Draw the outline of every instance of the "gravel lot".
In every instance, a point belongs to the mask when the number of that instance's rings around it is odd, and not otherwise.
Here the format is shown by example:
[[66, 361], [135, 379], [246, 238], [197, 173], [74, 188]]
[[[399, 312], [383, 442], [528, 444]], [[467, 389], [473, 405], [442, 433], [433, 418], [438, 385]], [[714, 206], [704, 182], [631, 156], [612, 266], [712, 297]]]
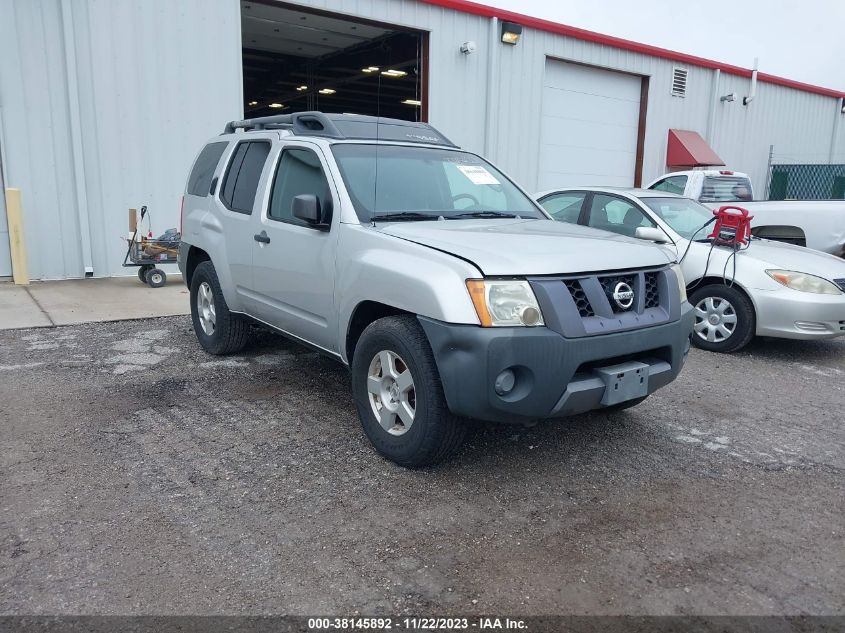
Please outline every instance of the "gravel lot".
[[741, 354], [727, 357], [694, 350], [680, 379], [636, 408], [614, 416], [592, 414], [532, 427], [479, 427], [455, 460], [434, 469], [408, 472], [376, 456], [360, 432], [344, 367], [267, 333], [240, 356], [216, 359], [200, 352], [187, 318], [175, 318], [0, 333], [0, 614], [194, 614], [198, 613], [387, 614], [845, 614], [845, 342], [805, 343], [759, 340]]

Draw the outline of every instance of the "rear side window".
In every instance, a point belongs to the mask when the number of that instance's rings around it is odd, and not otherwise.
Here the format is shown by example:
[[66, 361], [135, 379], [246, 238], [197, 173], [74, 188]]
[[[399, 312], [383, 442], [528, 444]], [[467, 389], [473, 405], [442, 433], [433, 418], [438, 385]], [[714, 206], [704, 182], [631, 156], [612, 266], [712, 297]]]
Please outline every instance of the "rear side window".
[[273, 185], [268, 216], [272, 219], [295, 224], [306, 225], [304, 221], [294, 217], [292, 211], [292, 203], [295, 196], [303, 194], [313, 194], [317, 196], [323, 209], [329, 204], [330, 198], [328, 183], [316, 154], [310, 150], [295, 148], [284, 149], [284, 151], [278, 165]]
[[751, 184], [748, 178], [735, 176], [705, 176], [701, 191], [700, 202], [719, 202], [752, 201]]
[[233, 211], [247, 214], [251, 214], [255, 200], [256, 192], [263, 168], [270, 150], [270, 143], [261, 141], [253, 141], [239, 144], [235, 151], [224, 178], [220, 197], [226, 207]]
[[655, 190], [662, 191], [679, 195], [683, 195], [685, 190], [688, 177], [685, 175], [668, 177], [651, 186], [650, 189]]
[[217, 142], [206, 145], [201, 152], [195, 162], [188, 181], [187, 189], [187, 193], [191, 195], [202, 196], [207, 196], [210, 190], [210, 187], [214, 172], [219, 161], [228, 144], [227, 142]]

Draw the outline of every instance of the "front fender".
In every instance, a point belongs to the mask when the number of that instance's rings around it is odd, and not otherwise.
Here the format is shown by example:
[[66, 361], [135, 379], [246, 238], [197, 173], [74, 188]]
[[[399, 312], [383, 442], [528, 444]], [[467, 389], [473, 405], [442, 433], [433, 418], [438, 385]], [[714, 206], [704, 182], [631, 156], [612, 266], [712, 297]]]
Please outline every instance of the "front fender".
[[448, 323], [478, 325], [479, 321], [465, 284], [466, 279], [482, 277], [480, 271], [473, 265], [454, 256], [359, 225], [342, 225], [338, 248], [337, 270], [338, 340], [344, 341], [351, 318], [357, 306], [365, 301], [374, 301], [413, 314]]

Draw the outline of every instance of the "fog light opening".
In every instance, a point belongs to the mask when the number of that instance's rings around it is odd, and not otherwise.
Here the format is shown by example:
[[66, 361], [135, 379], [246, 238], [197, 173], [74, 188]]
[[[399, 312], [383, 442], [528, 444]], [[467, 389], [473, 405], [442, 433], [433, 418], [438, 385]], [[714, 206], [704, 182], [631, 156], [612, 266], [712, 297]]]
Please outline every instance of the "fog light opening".
[[515, 373], [510, 369], [504, 369], [496, 378], [494, 384], [494, 388], [497, 394], [501, 396], [507, 395], [514, 389], [515, 383]]
[[825, 332], [830, 331], [826, 323], [819, 322], [801, 321], [796, 321], [795, 326], [799, 329], [809, 331], [821, 332]]

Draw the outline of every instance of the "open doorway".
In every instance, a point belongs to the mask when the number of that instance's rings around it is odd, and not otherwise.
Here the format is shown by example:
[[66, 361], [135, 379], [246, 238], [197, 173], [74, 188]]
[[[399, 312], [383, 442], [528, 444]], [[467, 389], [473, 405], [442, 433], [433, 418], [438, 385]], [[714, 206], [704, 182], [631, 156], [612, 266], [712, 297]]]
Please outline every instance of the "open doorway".
[[242, 30], [244, 107], [245, 118], [310, 110], [380, 116], [415, 121], [427, 121], [426, 85], [427, 51], [427, 33], [271, 0], [243, 0], [241, 4]]

